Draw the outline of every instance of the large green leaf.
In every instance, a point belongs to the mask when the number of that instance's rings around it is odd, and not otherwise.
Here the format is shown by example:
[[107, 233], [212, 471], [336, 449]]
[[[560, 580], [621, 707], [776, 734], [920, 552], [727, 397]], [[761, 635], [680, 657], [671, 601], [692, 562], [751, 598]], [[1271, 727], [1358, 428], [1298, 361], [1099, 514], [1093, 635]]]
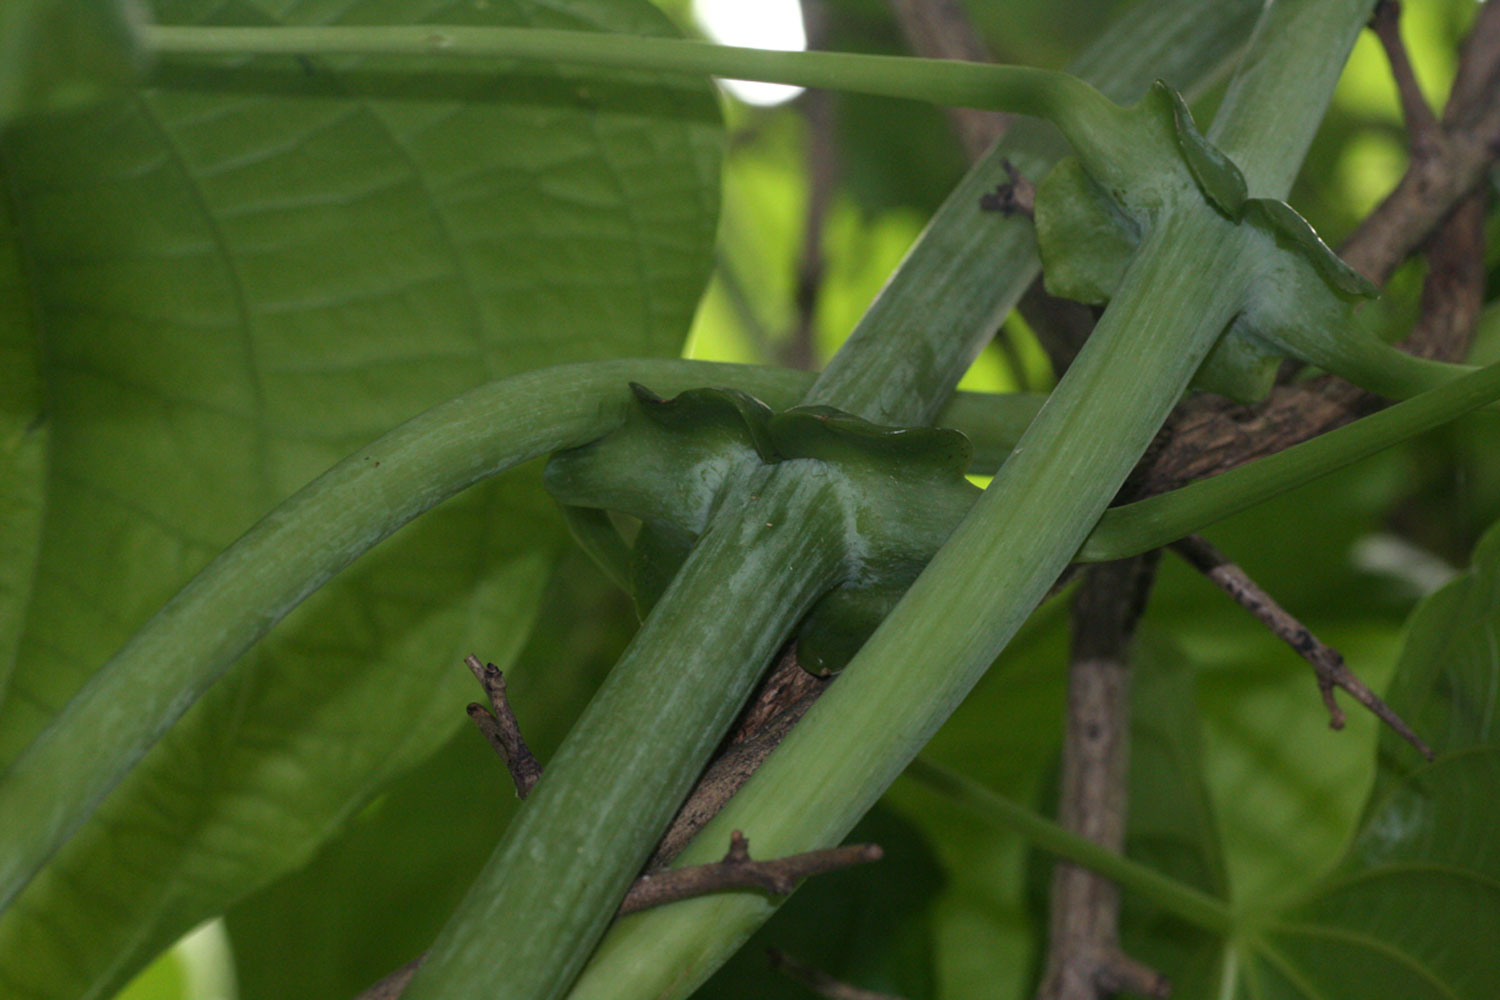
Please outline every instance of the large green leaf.
[[[1477, 746], [1500, 743], [1500, 582], [1500, 526], [1494, 525], [1475, 547], [1470, 570], [1427, 598], [1411, 616], [1397, 674], [1389, 694], [1389, 701], [1438, 752], [1456, 752]], [[1382, 734], [1382, 763], [1387, 773], [1399, 774], [1409, 769], [1410, 756], [1403, 754], [1393, 734]]]
[[[384, 65], [271, 60], [247, 66], [179, 69], [128, 101], [19, 125], [6, 135], [0, 158], [16, 217], [7, 251], [28, 260], [23, 308], [35, 314], [50, 435], [39, 560], [0, 721], [0, 763], [11, 759], [123, 640], [194, 572], [266, 510], [333, 462], [404, 418], [487, 379], [563, 360], [676, 352], [711, 259], [719, 133], [709, 89], [700, 83], [545, 72], [499, 77], [483, 64], [414, 81]], [[505, 665], [522, 645], [561, 535], [531, 471], [467, 495], [409, 528], [309, 601], [169, 735], [0, 921], [0, 993], [18, 997], [101, 996], [180, 932], [305, 860], [381, 787], [444, 743], [473, 693], [457, 660], [471, 650]], [[162, 0], [164, 22], [474, 22], [661, 33], [664, 19], [639, 0], [461, 3]], [[6, 552], [26, 541], [6, 520]], [[21, 394], [4, 411], [25, 411]]]
[[[236, 905], [226, 916], [239, 975], [239, 1000], [314, 1000], [352, 997], [430, 945], [481, 867], [519, 803], [502, 763], [472, 727], [466, 726], [441, 751], [395, 783], [341, 835], [325, 845], [313, 862]], [[508, 677], [508, 693], [533, 751], [545, 764], [627, 642], [638, 621], [628, 596], [615, 588], [578, 552], [559, 562], [531, 636]], [[479, 697], [478, 685], [468, 679], [470, 697]], [[579, 607], [591, 609], [581, 620]]]
[[25, 292], [25, 272], [10, 204], [0, 199], [0, 696], [12, 669], [35, 574], [45, 489], [45, 470], [48, 432], [43, 412], [42, 389], [32, 311]]
[[[1152, 757], [1154, 742], [1136, 743], [1132, 825], [1174, 827], [1186, 834], [1175, 851], [1142, 853], [1133, 841], [1132, 852], [1184, 881], [1224, 892], [1197, 877], [1197, 858], [1218, 851], [1253, 855], [1261, 880], [1236, 893], [1233, 926], [1227, 938], [1143, 922], [1137, 909], [1128, 928], [1133, 949], [1173, 972], [1181, 995], [1243, 996], [1255, 1000], [1479, 1000], [1500, 995], [1500, 967], [1493, 958], [1500, 932], [1500, 807], [1493, 792], [1500, 783], [1500, 744], [1494, 740], [1500, 657], [1494, 638], [1500, 602], [1500, 529], [1493, 529], [1476, 550], [1473, 569], [1425, 601], [1412, 616], [1389, 701], [1440, 751], [1436, 762], [1423, 765], [1407, 745], [1382, 732], [1376, 789], [1356, 832], [1329, 873], [1316, 863], [1333, 828], [1326, 817], [1309, 814], [1303, 825], [1278, 815], [1309, 779], [1278, 758], [1274, 747], [1255, 738], [1263, 771], [1284, 776], [1247, 789], [1240, 797], [1272, 818], [1250, 824], [1243, 803], [1215, 802], [1218, 819], [1196, 805], [1193, 790], [1210, 777], [1225, 781], [1224, 764], [1187, 767]], [[1315, 833], [1301, 870], [1282, 865], [1281, 882], [1274, 892], [1264, 885], [1271, 852], [1252, 843], [1277, 828], [1287, 842], [1303, 838], [1305, 825]], [[1175, 741], [1204, 724], [1195, 713], [1179, 714], [1167, 724]], [[1356, 773], [1320, 751], [1316, 763], [1363, 789]], [[1252, 704], [1240, 716], [1250, 737], [1265, 728]], [[1141, 794], [1142, 770], [1161, 790], [1176, 781], [1177, 793]], [[1255, 827], [1249, 834], [1228, 828], [1231, 821]], [[1304, 747], [1307, 741], [1283, 738], [1283, 745]], [[1155, 728], [1166, 715], [1136, 725]]]
[[1433, 764], [1420, 764], [1392, 733], [1381, 734], [1381, 764], [1376, 793], [1343, 864], [1300, 905], [1272, 918], [1257, 947], [1260, 961], [1246, 972], [1252, 987], [1268, 998], [1385, 997], [1479, 1000], [1500, 995], [1500, 964], [1495, 961], [1496, 942], [1500, 942], [1500, 816], [1500, 741], [1496, 740], [1500, 699], [1500, 647], [1495, 640], [1500, 617], [1500, 528], [1491, 528], [1475, 550], [1471, 570], [1425, 600], [1412, 615], [1389, 701], [1440, 754]]
[[1496, 943], [1500, 941], [1500, 808], [1493, 791], [1500, 786], [1500, 746], [1485, 745], [1445, 756], [1413, 773], [1372, 809], [1344, 864], [1303, 904], [1277, 915], [1250, 945], [1254, 957], [1245, 971], [1250, 996], [1276, 1000], [1320, 1000], [1326, 998], [1413, 1000], [1488, 1000], [1500, 994], [1500, 962], [1496, 962]]
[[133, 81], [141, 66], [133, 31], [140, 14], [136, 0], [9, 0], [0, 7], [0, 126], [17, 117], [81, 105], [123, 92]]

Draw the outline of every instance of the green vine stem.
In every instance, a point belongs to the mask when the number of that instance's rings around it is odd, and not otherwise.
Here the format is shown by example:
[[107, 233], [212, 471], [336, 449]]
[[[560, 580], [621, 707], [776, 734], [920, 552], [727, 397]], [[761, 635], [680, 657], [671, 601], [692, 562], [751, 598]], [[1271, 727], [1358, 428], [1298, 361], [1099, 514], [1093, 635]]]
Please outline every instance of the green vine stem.
[[[619, 386], [630, 378], [648, 378], [660, 386], [690, 388], [710, 380], [754, 392], [783, 407], [796, 401], [813, 379], [808, 373], [696, 362], [602, 362], [544, 371], [496, 383], [429, 412], [346, 461], [290, 500], [213, 565], [149, 629], [171, 631], [153, 641], [143, 632], [141, 649], [175, 648], [181, 656], [167, 662], [172, 669], [196, 647], [182, 623], [195, 616], [222, 623], [242, 599], [229, 597], [211, 578], [233, 572], [240, 581], [256, 582], [239, 567], [259, 565], [258, 556], [298, 538], [322, 537], [325, 549], [302, 548], [308, 557], [257, 585], [257, 593], [276, 592], [272, 606], [287, 609], [356, 556], [421, 511], [412, 506], [390, 505], [379, 511], [361, 510], [374, 521], [345, 532], [350, 541], [338, 544], [339, 526], [324, 520], [329, 510], [350, 510], [352, 496], [399, 495], [385, 464], [420, 454], [430, 457], [426, 467], [406, 466], [423, 510], [480, 478], [568, 444], [592, 440], [616, 426], [628, 395]], [[1500, 367], [1493, 365], [1340, 429], [1250, 465], [1155, 498], [1108, 510], [1078, 552], [1077, 561], [1106, 561], [1148, 550], [1340, 468], [1500, 397]], [[1036, 397], [960, 394], [941, 412], [941, 425], [963, 429], [991, 455], [1008, 453], [1039, 405]], [[513, 435], [503, 420], [517, 411], [563, 398], [572, 404], [540, 422], [533, 438]], [[230, 641], [213, 659], [234, 658], [275, 622], [265, 619], [230, 626]], [[97, 683], [118, 686], [130, 664], [141, 656], [133, 643], [99, 674]], [[126, 737], [96, 722], [91, 732], [113, 749], [94, 751], [95, 761], [115, 760]], [[143, 686], [140, 676], [130, 680], [130, 691], [160, 701], [171, 688], [166, 676]], [[24, 774], [19, 767], [0, 786], [0, 804], [11, 810], [12, 776]], [[222, 667], [211, 667], [189, 687], [206, 686]], [[466, 456], [459, 466], [443, 468], [461, 443]], [[480, 424], [491, 428], [489, 436], [464, 438]], [[28, 752], [28, 769], [46, 767]], [[78, 745], [73, 736], [55, 736], [69, 745]], [[68, 708], [70, 718], [88, 702]], [[132, 700], [134, 718], [143, 706]]]
[[[558, 758], [571, 763], [563, 773], [555, 764], [550, 777], [571, 789], [528, 804], [527, 816], [511, 829], [434, 945], [427, 961], [406, 990], [410, 999], [481, 995], [501, 987], [513, 998], [552, 998], [568, 988], [610, 915], [620, 886], [644, 858], [622, 850], [609, 858], [585, 853], [589, 880], [575, 878], [576, 846], [605, 827], [616, 844], [637, 844], [645, 831], [661, 831], [675, 806], [674, 786], [653, 782], [632, 767], [600, 767], [586, 772], [574, 763], [595, 757], [582, 748], [574, 756], [566, 743]], [[902, 348], [887, 350], [890, 367], [861, 366], [855, 349], [842, 350], [806, 398], [845, 408], [862, 398], [884, 398], [890, 406], [877, 420], [930, 411], [957, 377], [962, 359], [950, 349], [950, 332], [934, 313], [922, 327], [889, 329], [881, 339], [900, 337]], [[591, 706], [567, 742], [624, 731], [637, 742], [626, 763], [656, 760], [661, 770], [678, 770], [684, 753], [697, 751], [697, 742], [674, 743], [657, 737], [688, 724], [655, 712], [649, 733], [638, 717], [618, 715], [605, 721]], [[662, 698], [676, 704], [698, 704], [705, 685], [737, 690], [742, 676], [765, 665], [760, 642], [735, 661], [705, 663], [689, 674], [653, 678]], [[645, 688], [651, 682], [642, 678], [653, 660], [679, 661], [683, 650], [669, 644], [671, 633], [643, 632], [608, 679], [602, 700], [616, 684]], [[712, 581], [707, 578], [693, 603], [692, 592], [674, 585], [652, 611], [691, 624], [681, 641], [700, 642], [695, 623], [723, 618]], [[786, 461], [770, 469], [757, 501], [770, 497], [795, 511], [792, 494], [808, 467]], [[731, 579], [738, 591], [750, 580], [800, 579], [759, 558], [751, 558]], [[711, 544], [716, 531], [741, 536], [753, 515], [723, 506], [698, 547]], [[906, 400], [883, 394], [879, 384], [902, 375], [910, 390]], [[819, 392], [843, 380], [842, 388], [830, 398]], [[533, 888], [546, 885], [562, 887], [548, 896]], [[815, 511], [805, 508], [791, 516], [813, 517]], [[690, 573], [697, 558], [696, 551], [682, 572]], [[933, 357], [948, 357], [952, 365], [934, 364]], [[630, 831], [616, 831], [619, 822], [629, 823]]]
[[[990, 487], [872, 638], [772, 756], [678, 859], [680, 865], [704, 861], [735, 828], [773, 855], [835, 844], [893, 780], [975, 683], [1077, 550], [1240, 303], [1251, 278], [1237, 267], [1240, 238], [1225, 228], [1193, 189], [1192, 197], [1158, 213], [1093, 335]], [[575, 1000], [686, 996], [776, 908], [766, 897], [736, 893], [626, 918], [607, 937], [572, 992]], [[1370, 11], [1371, 0], [1286, 0], [1276, 18], [1323, 4], [1337, 20], [1312, 57], [1282, 31], [1260, 31], [1246, 62], [1260, 77], [1259, 86], [1236, 104], [1241, 109], [1270, 102], [1288, 108], [1271, 134], [1222, 120], [1217, 127], [1247, 143], [1302, 143], [1315, 130], [1343, 60]], [[1264, 189], [1290, 184], [1291, 164], [1257, 179]]]
[[[307, 589], [297, 590], [293, 584], [310, 589], [307, 582], [280, 576], [285, 567], [272, 565], [260, 570], [264, 578], [256, 578], [254, 566], [244, 561], [247, 553], [265, 555], [256, 545], [265, 545], [267, 538], [276, 539], [278, 546], [307, 546], [324, 558], [326, 565], [316, 567], [311, 577], [313, 587], [354, 556], [362, 545], [372, 544], [367, 522], [364, 535], [354, 523], [361, 515], [379, 524], [382, 531], [392, 530], [419, 509], [422, 503], [437, 500], [428, 494], [420, 494], [414, 469], [422, 468], [417, 455], [389, 451], [393, 465], [402, 464], [404, 468], [399, 474], [362, 479], [366, 474], [357, 467], [359, 456], [317, 481], [324, 489], [310, 489], [288, 508], [277, 512], [278, 515], [294, 515], [292, 523], [279, 521], [273, 514], [247, 537], [244, 547], [236, 546], [239, 562], [227, 555], [214, 563], [218, 575], [205, 574], [161, 614], [154, 631], [149, 629], [120, 655], [128, 661], [133, 656], [137, 661], [151, 663], [158, 670], [145, 697], [150, 712], [139, 716], [128, 703], [141, 704], [142, 699], [132, 697], [139, 692], [119, 681], [122, 671], [117, 661], [97, 684], [91, 684], [44, 736], [30, 748], [0, 787], [0, 808], [14, 800], [28, 806], [29, 812], [21, 817], [40, 821], [27, 827], [28, 830], [42, 830], [39, 840], [26, 841], [32, 846], [22, 848], [17, 855], [0, 856], [0, 884], [13, 894], [15, 881], [22, 882], [66, 834], [108, 790], [111, 768], [127, 769], [175, 714], [178, 714], [233, 658], [223, 656], [236, 642], [241, 650], [306, 593]], [[749, 519], [765, 513], [772, 518], [767, 527], [792, 523], [807, 524], [811, 533], [801, 533], [799, 528], [782, 533], [780, 550], [766, 554], [763, 580], [784, 585], [775, 602], [768, 598], [759, 609], [759, 630], [746, 646], [728, 652], [750, 662], [761, 655], [760, 650], [806, 599], [806, 588], [816, 589], [817, 582], [829, 571], [825, 565], [827, 550], [821, 544], [823, 536], [834, 529], [811, 515], [820, 500], [827, 497], [828, 484], [815, 481], [797, 483], [781, 476], [783, 483], [770, 485], [763, 495], [750, 498], [756, 502], [741, 515], [739, 521], [726, 527], [754, 527]], [[1119, 124], [1117, 109], [1084, 84], [1066, 83], [1056, 75], [1016, 69], [1000, 76], [989, 75], [982, 85], [994, 87], [1009, 107], [1047, 115], [1059, 121], [1079, 149], [1093, 150], [1101, 156], [1128, 152], [1128, 142], [1116, 127]], [[1217, 330], [1209, 330], [1215, 321], [1222, 326], [1228, 306], [1221, 304], [1217, 310], [1203, 308], [1201, 287], [1195, 288], [1191, 279], [1179, 279], [1176, 305], [1194, 310], [1195, 325], [1190, 330], [1170, 330], [1170, 322], [1160, 332], [1152, 347], [1164, 353], [1169, 343], [1188, 348], [1182, 356], [1175, 356], [1156, 383], [1147, 387], [1152, 393], [1137, 393], [1120, 438], [1112, 445], [1145, 446], [1133, 439], [1144, 433], [1147, 439], [1154, 428], [1145, 427], [1156, 417], [1156, 410], [1171, 403], [1181, 385], [1172, 390], [1170, 384], [1177, 379], [1180, 383], [1191, 372]], [[1002, 474], [1027, 483], [1039, 469], [1044, 483], [1042, 494], [1054, 490], [1059, 480], [1044, 473], [1059, 468], [1045, 455], [1037, 456], [1059, 440], [1073, 436], [1071, 432], [1088, 422], [1078, 416], [1083, 399], [1091, 398], [1091, 389], [1104, 389], [1108, 393], [1132, 371], [1132, 364], [1115, 364], [1127, 360], [1115, 347], [1102, 346], [1094, 352], [1102, 360], [1079, 368], [1094, 374], [1071, 379], [1074, 388], [1061, 394], [1068, 400], [1060, 405], [1055, 398], [1047, 408], [1057, 415], [1045, 421], [1049, 428], [1036, 433], [1035, 443], [1044, 446], [1031, 451], [1026, 462], [1011, 461], [1006, 469], [1019, 468], [1022, 471]], [[225, 596], [220, 577], [233, 570], [251, 572], [250, 591], [246, 591], [245, 579], [238, 579], [234, 595], [241, 606], [256, 609], [253, 622], [237, 623], [237, 629], [210, 630], [209, 645], [215, 646], [211, 665], [206, 670], [190, 664], [162, 635], [171, 636], [174, 624], [182, 633], [204, 626], [207, 616], [199, 615], [200, 621], [194, 622], [183, 610], [202, 600], [210, 607]], [[1204, 222], [1173, 225], [1169, 219], [1147, 243], [1146, 255], [1128, 278], [1121, 293], [1121, 300], [1110, 312], [1138, 320], [1149, 319], [1152, 308], [1145, 303], [1143, 290], [1168, 276], [1160, 269], [1168, 264], [1180, 271], [1185, 262], [1169, 245], [1183, 236], [1190, 242], [1205, 242]], [[554, 900], [537, 900], [537, 893], [531, 893], [538, 908], [563, 914], [555, 926], [572, 930], [569, 934], [549, 935], [547, 928], [529, 922], [525, 913], [511, 918], [524, 934], [548, 936], [552, 950], [578, 948], [578, 942], [588, 938], [589, 932], [579, 929], [599, 922], [590, 913], [599, 909], [592, 902], [565, 898], [561, 907]], [[38, 800], [46, 797], [47, 772], [63, 773], [57, 769], [70, 755], [81, 755], [89, 764], [89, 780], [82, 787], [80, 798], [56, 808]], [[886, 66], [854, 65], [860, 57], [832, 57], [819, 63], [818, 73], [836, 72], [850, 74], [850, 82], [844, 85], [878, 93], [891, 93], [882, 82], [889, 74]], [[701, 565], [705, 583], [713, 583], [733, 574], [734, 553], [748, 543], [748, 534], [702, 547]], [[643, 820], [625, 835], [615, 851], [601, 851], [599, 857], [609, 856], [607, 877], [586, 879], [589, 897], [609, 895], [614, 881], [619, 881], [616, 869], [629, 863], [631, 848], [622, 845], [646, 837], [645, 828], [653, 821]], [[516, 426], [526, 427], [528, 420], [536, 421], [539, 412], [548, 412], [545, 406], [504, 413], [515, 420], [511, 427], [495, 423], [492, 415], [488, 430], [493, 435], [498, 427], [513, 450], [522, 444], [538, 442], [544, 435], [538, 432], [536, 441], [517, 434]], [[704, 621], [700, 613], [679, 618], [677, 624], [647, 634], [665, 637], [650, 640], [667, 648], [674, 639], [699, 640], [704, 651], [726, 651], [712, 637], [683, 635], [680, 627], [685, 622], [696, 627]], [[539, 952], [524, 963], [534, 974], [532, 978], [544, 992], [554, 989], [557, 982], [566, 982], [568, 961], [555, 962], [542, 970], [540, 963], [552, 960]], [[941, 383], [957, 375], [935, 365], [927, 374], [935, 377], [916, 379], [927, 384], [918, 386], [917, 400], [910, 405], [929, 411], [942, 396]], [[471, 948], [462, 944], [442, 952], [414, 986], [420, 989], [437, 990], [435, 977], [446, 957], [469, 950], [466, 975], [472, 974], [476, 966], [489, 964], [486, 956], [475, 957]], [[446, 440], [448, 468], [441, 470], [441, 477], [451, 474], [453, 467], [474, 472], [465, 465], [466, 457], [457, 451], [474, 447], [482, 436], [474, 426], [463, 429], [470, 436]], [[1085, 516], [1093, 501], [1092, 496], [1072, 510], [1063, 509], [1064, 530], [1078, 535], [1071, 543], [1074, 548], [1097, 515], [1097, 509]], [[530, 58], [572, 58], [577, 53], [581, 39], [571, 34], [566, 39], [548, 37], [553, 33], [528, 32], [529, 36], [555, 46]], [[631, 681], [620, 682], [635, 694], [622, 695], [609, 704], [638, 707], [646, 696], [657, 697], [664, 687], [658, 682]], [[352, 482], [360, 495], [349, 517], [341, 520], [329, 497], [331, 486], [347, 487]], [[539, 447], [544, 451], [596, 437], [601, 430], [598, 413], [577, 417], [575, 428], [582, 435], [581, 424], [592, 421], [589, 435], [565, 439], [556, 433], [553, 441]], [[543, 810], [528, 809], [528, 815], [565, 814], [573, 800], [566, 786], [559, 786], [556, 778], [551, 787], [564, 789], [550, 795], [558, 804]], [[510, 863], [501, 863], [501, 871], [516, 870], [516, 853], [530, 854], [524, 833], [509, 837], [500, 853], [502, 859], [508, 849], [513, 857]], [[306, 524], [295, 520], [310, 509], [317, 515], [310, 520], [326, 533], [330, 520], [336, 530], [331, 538], [325, 534], [314, 539], [297, 535], [297, 526], [305, 530]], [[466, 907], [456, 924], [469, 929], [471, 946], [475, 934], [486, 933], [489, 929], [471, 917], [486, 906]], [[639, 803], [636, 812], [659, 811], [676, 779], [660, 781], [649, 805]], [[528, 884], [537, 886], [562, 884], [556, 879], [557, 865], [536, 866]], [[108, 723], [94, 740], [77, 720], [98, 718]], [[1064, 463], [1060, 480], [1077, 479], [1087, 462]], [[1232, 253], [1224, 254], [1219, 269], [1218, 277], [1232, 277]], [[938, 83], [958, 88], [979, 86], [974, 79], [947, 79]], [[783, 572], [786, 562], [805, 556], [807, 563], [794, 574]], [[664, 774], [676, 775], [687, 766], [680, 761], [659, 767]], [[544, 819], [531, 821], [550, 838], [556, 826]], [[601, 724], [618, 738], [622, 716]], [[124, 752], [114, 761], [96, 763], [108, 754], [112, 744]], [[384, 453], [377, 444], [366, 458], [378, 469], [381, 461], [374, 456]], [[702, 707], [698, 699], [684, 701], [684, 712], [696, 712]], [[623, 65], [616, 56], [595, 60], [595, 65]], [[670, 389], [671, 383], [651, 375], [640, 376]], [[712, 47], [699, 47], [693, 59], [703, 59]], [[539, 834], [528, 841], [532, 847], [547, 839]], [[651, 782], [639, 783], [632, 791], [650, 790]], [[727, 71], [734, 76], [759, 75], [753, 72]], [[580, 764], [565, 769], [576, 773], [586, 769]], [[642, 777], [644, 767], [630, 769], [636, 777]], [[764, 57], [766, 53], [741, 53], [744, 57]], [[733, 693], [714, 695], [727, 703]], [[1060, 548], [1056, 536], [1047, 543], [1052, 548]], [[641, 69], [640, 63], [632, 56], [628, 65]], [[860, 381], [869, 383], [874, 373], [866, 373]], [[657, 68], [692, 68], [679, 62], [677, 65]], [[1149, 394], [1164, 397], [1165, 401], [1145, 398]], [[821, 384], [836, 382], [837, 372]], [[205, 638], [201, 634], [192, 636], [201, 645]], [[555, 47], [566, 40], [566, 52]], [[507, 889], [520, 883], [507, 879]], [[217, 29], [180, 29], [185, 31], [212, 31]], [[443, 51], [458, 49], [457, 41]], [[1018, 460], [1026, 444], [1017, 449]], [[381, 443], [392, 447], [391, 438]], [[678, 59], [684, 50], [674, 50]], [[225, 47], [213, 51], [234, 51]], [[858, 74], [865, 73], [863, 85]], [[7, 810], [7, 817], [18, 814]], [[576, 755], [583, 761], [587, 754]], [[626, 721], [636, 722], [637, 718], [628, 718]], [[132, 699], [125, 698], [128, 689]], [[543, 979], [549, 979], [549, 984], [542, 984]]]
[[1100, 562], [1123, 558], [1158, 548], [1214, 522], [1351, 464], [1408, 438], [1434, 428], [1500, 398], [1500, 368], [1500, 364], [1482, 368], [1357, 421], [1250, 464], [1155, 497], [1108, 510], [1075, 557], [1079, 562]]
[[1057, 71], [929, 59], [822, 52], [787, 52], [717, 45], [698, 41], [559, 30], [449, 25], [290, 27], [158, 26], [144, 27], [141, 38], [147, 53], [157, 57], [217, 55], [291, 55], [432, 56], [522, 60], [619, 69], [673, 72], [782, 83], [1018, 113], [1055, 122], [1078, 152], [1109, 158], [1129, 155], [1130, 134], [1118, 106], [1079, 78]]
[[[0, 814], [6, 817], [6, 835], [0, 839], [0, 908], [5, 907], [146, 751], [231, 664], [304, 598], [353, 560], [413, 518], [475, 482], [530, 459], [595, 439], [619, 425], [632, 398], [626, 383], [641, 379], [675, 392], [712, 382], [734, 386], [788, 406], [797, 402], [813, 376], [750, 366], [672, 360], [587, 363], [527, 373], [484, 386], [413, 419], [336, 466], [280, 505], [200, 573], [96, 674], [0, 779]], [[1036, 400], [964, 395], [951, 408], [993, 453], [1004, 454], [1036, 410]]]
[[1227, 903], [1156, 870], [1111, 851], [967, 777], [918, 756], [908, 767], [903, 775], [943, 795], [977, 815], [1021, 835], [1029, 844], [1058, 858], [1089, 869], [1117, 883], [1122, 889], [1148, 900], [1205, 930], [1224, 936], [1234, 929], [1234, 915]]

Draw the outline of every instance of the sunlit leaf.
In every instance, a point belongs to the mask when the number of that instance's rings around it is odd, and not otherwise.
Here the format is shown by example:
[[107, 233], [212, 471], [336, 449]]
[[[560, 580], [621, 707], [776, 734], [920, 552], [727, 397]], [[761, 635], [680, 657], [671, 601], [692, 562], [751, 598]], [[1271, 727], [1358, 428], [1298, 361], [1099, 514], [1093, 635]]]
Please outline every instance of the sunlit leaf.
[[[544, 71], [501, 77], [482, 65], [401, 83], [381, 65], [290, 60], [173, 69], [157, 88], [77, 114], [24, 121], [6, 134], [1, 162], [17, 214], [6, 254], [26, 256], [25, 309], [36, 318], [50, 438], [40, 558], [0, 723], [0, 761], [9, 761], [129, 634], [206, 561], [278, 501], [345, 454], [409, 416], [491, 377], [573, 359], [676, 353], [706, 273], [714, 224], [718, 128], [708, 86], [640, 76], [610, 78]], [[235, 674], [182, 721], [0, 922], [0, 993], [21, 998], [104, 993], [188, 927], [305, 860], [383, 785], [438, 748], [460, 722], [472, 682], [457, 663], [470, 650], [505, 665], [522, 645], [561, 535], [531, 470], [465, 497], [412, 526], [306, 604]], [[163, 21], [237, 23], [349, 21], [503, 23], [661, 33], [665, 22], [647, 3], [624, 0], [412, 5], [375, 0], [291, 4], [173, 0], [157, 5]], [[6, 520], [5, 551], [25, 545]], [[26, 409], [18, 393], [4, 412]]]

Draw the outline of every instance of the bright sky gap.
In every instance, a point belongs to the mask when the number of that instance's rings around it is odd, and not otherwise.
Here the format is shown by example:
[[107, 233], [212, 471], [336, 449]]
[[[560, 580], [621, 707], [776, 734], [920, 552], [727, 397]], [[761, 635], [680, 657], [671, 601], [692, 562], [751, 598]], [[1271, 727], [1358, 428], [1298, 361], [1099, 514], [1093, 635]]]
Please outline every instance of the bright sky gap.
[[[707, 36], [714, 41], [722, 44], [787, 51], [805, 51], [807, 43], [800, 0], [692, 0], [695, 18]], [[731, 95], [748, 104], [766, 107], [784, 103], [802, 93], [804, 88], [786, 85], [734, 80], [726, 80], [721, 83]]]

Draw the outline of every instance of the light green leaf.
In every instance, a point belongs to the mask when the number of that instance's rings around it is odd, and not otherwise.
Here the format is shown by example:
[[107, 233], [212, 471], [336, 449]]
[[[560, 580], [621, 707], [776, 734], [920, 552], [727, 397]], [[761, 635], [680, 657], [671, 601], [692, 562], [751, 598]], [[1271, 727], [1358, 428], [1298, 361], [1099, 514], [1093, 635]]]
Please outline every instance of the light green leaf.
[[75, 107], [120, 94], [132, 83], [142, 66], [134, 31], [142, 13], [136, 0], [9, 0], [0, 7], [0, 125], [22, 116]]
[[[0, 152], [17, 213], [8, 252], [29, 260], [27, 307], [37, 315], [51, 439], [40, 557], [13, 678], [0, 709], [0, 765], [11, 759], [146, 617], [254, 519], [336, 460], [418, 411], [495, 376], [575, 359], [676, 353], [711, 259], [719, 134], [709, 88], [638, 75], [623, 79], [539, 71], [499, 82], [481, 66], [406, 86], [381, 66], [281, 61], [223, 70], [209, 65], [179, 71], [128, 101], [16, 125]], [[380, 788], [445, 742], [474, 692], [458, 659], [471, 650], [504, 666], [522, 645], [562, 534], [531, 469], [424, 517], [304, 605], [161, 743], [0, 922], [0, 993], [21, 998], [104, 995], [186, 928], [304, 861]], [[163, 0], [157, 12], [168, 22], [467, 21], [662, 33], [665, 21], [636, 0], [410, 4], [371, 0], [239, 3]], [[25, 540], [4, 521], [6, 551]]]
[[1424, 601], [1412, 615], [1389, 701], [1440, 753], [1437, 762], [1423, 765], [1392, 734], [1382, 733], [1379, 783], [1358, 835], [1340, 867], [1298, 906], [1273, 917], [1255, 947], [1257, 961], [1246, 974], [1268, 999], [1326, 997], [1385, 997], [1479, 1000], [1500, 995], [1500, 966], [1493, 959], [1500, 933], [1500, 809], [1493, 791], [1500, 786], [1500, 745], [1496, 741], [1497, 682], [1500, 678], [1500, 652], [1494, 637], [1500, 602], [1500, 528], [1492, 528], [1475, 550], [1471, 570]]

